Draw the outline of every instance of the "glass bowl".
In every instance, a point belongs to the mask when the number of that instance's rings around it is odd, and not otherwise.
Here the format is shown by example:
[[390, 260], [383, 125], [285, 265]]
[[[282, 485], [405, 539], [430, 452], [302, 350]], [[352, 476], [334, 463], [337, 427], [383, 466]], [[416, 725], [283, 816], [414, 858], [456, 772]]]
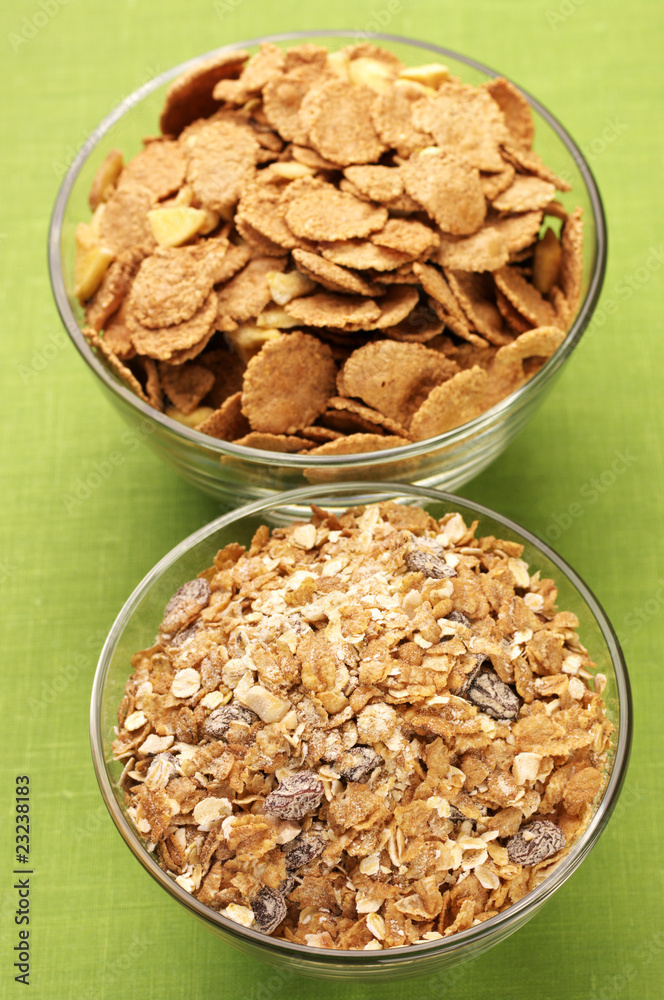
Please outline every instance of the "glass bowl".
[[[602, 204], [593, 175], [581, 151], [556, 118], [528, 94], [536, 125], [535, 149], [557, 174], [569, 182], [573, 189], [559, 200], [583, 209], [585, 236], [583, 290], [579, 312], [562, 345], [529, 381], [491, 409], [463, 425], [427, 440], [371, 453], [310, 458], [305, 455], [276, 453], [220, 441], [176, 422], [140, 400], [93, 351], [81, 333], [82, 310], [73, 294], [74, 235], [77, 222], [89, 219], [88, 192], [97, 167], [111, 148], [120, 147], [127, 158], [140, 150], [143, 136], [157, 133], [159, 116], [168, 83], [199, 61], [194, 58], [159, 75], [130, 95], [101, 122], [80, 150], [63, 180], [54, 208], [49, 235], [49, 268], [54, 297], [64, 326], [107, 397], [144, 442], [194, 484], [228, 506], [314, 483], [355, 479], [386, 480], [455, 489], [476, 475], [503, 451], [537, 408], [581, 337], [595, 309], [603, 281], [607, 250], [606, 228]], [[299, 32], [268, 36], [225, 46], [206, 56], [237, 48], [255, 51], [260, 42], [268, 41], [288, 46], [308, 40], [333, 50], [358, 41], [370, 40], [390, 49], [409, 66], [441, 60], [465, 82], [475, 85], [500, 74], [473, 60], [436, 45], [387, 34], [331, 31], [323, 32]]]
[[[123, 763], [113, 760], [112, 749], [117, 713], [131, 669], [131, 654], [150, 645], [162, 619], [164, 606], [178, 588], [211, 564], [218, 549], [233, 541], [248, 545], [259, 525], [280, 526], [293, 520], [292, 510], [323, 502], [316, 486], [254, 503], [223, 516], [188, 537], [160, 561], [135, 590], [116, 619], [101, 654], [94, 681], [91, 702], [91, 740], [93, 760], [102, 795], [118, 831], [136, 858], [171, 897], [221, 938], [250, 957], [299, 974], [329, 979], [352, 978], [380, 979], [431, 973], [477, 956], [523, 926], [579, 867], [601, 835], [616, 803], [627, 766], [632, 728], [629, 682], [623, 656], [613, 630], [597, 600], [576, 573], [544, 543], [518, 525], [484, 507], [435, 490], [395, 484], [380, 485], [361, 482], [331, 485], [327, 491], [343, 507], [350, 506], [359, 494], [372, 503], [387, 499], [424, 508], [437, 519], [450, 512], [459, 512], [467, 523], [479, 520], [477, 536], [490, 535], [524, 544], [523, 556], [531, 574], [539, 570], [544, 578], [553, 578], [558, 588], [558, 607], [578, 615], [580, 640], [608, 681], [603, 694], [607, 714], [614, 727], [604, 788], [589, 822], [562, 861], [542, 883], [515, 904], [481, 924], [442, 939], [379, 951], [336, 951], [288, 943], [244, 927], [197, 901], [158, 866], [127, 814], [118, 781]], [[137, 876], [129, 865], [120, 875], [129, 881]]]

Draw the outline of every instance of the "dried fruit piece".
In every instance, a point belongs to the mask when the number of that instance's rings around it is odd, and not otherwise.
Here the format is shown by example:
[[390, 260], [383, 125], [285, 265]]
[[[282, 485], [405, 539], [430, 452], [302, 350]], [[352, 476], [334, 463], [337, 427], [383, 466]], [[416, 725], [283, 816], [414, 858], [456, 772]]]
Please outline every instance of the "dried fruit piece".
[[267, 814], [274, 815], [282, 819], [293, 820], [299, 820], [308, 814], [316, 810], [322, 801], [324, 791], [322, 781], [314, 772], [305, 770], [298, 772], [283, 779], [277, 788], [269, 794], [265, 800], [264, 809]]
[[287, 910], [283, 895], [277, 890], [264, 885], [250, 901], [251, 909], [254, 916], [254, 925], [255, 929], [270, 935], [286, 917]]
[[507, 850], [510, 863], [531, 866], [538, 864], [555, 854], [566, 846], [566, 838], [561, 829], [552, 821], [544, 819], [537, 819], [509, 839], [507, 846]]
[[214, 710], [208, 717], [205, 723], [205, 734], [212, 739], [225, 739], [232, 724], [238, 723], [250, 726], [258, 720], [258, 716], [248, 708], [233, 704], [229, 704]]
[[458, 576], [456, 569], [445, 561], [443, 546], [434, 540], [423, 538], [412, 542], [406, 552], [405, 561], [409, 570], [413, 572], [422, 572], [427, 578], [440, 579]]
[[383, 758], [370, 746], [355, 746], [348, 750], [336, 764], [341, 778], [348, 782], [361, 782], [366, 780], [376, 768], [384, 763]]
[[467, 699], [477, 706], [481, 711], [495, 719], [516, 719], [519, 713], [521, 702], [513, 690], [492, 670], [482, 669], [469, 686], [466, 695]]
[[84, 246], [79, 243], [77, 247], [74, 271], [74, 293], [81, 302], [88, 300], [98, 289], [115, 255], [113, 251], [98, 244]]
[[201, 209], [181, 206], [174, 206], [165, 208], [153, 209], [147, 213], [148, 221], [156, 241], [160, 246], [173, 247], [182, 245], [190, 241], [207, 225], [208, 219], [207, 213]]
[[165, 607], [163, 620], [160, 626], [160, 632], [167, 636], [179, 631], [191, 622], [209, 602], [211, 592], [209, 582], [204, 578], [197, 578], [183, 584], [170, 599]]
[[115, 187], [119, 176], [123, 168], [124, 160], [122, 152], [117, 149], [111, 149], [107, 154], [95, 173], [89, 193], [89, 204], [93, 211], [102, 203], [107, 201]]
[[293, 872], [307, 864], [322, 853], [326, 845], [326, 840], [320, 833], [310, 832], [300, 835], [283, 847], [283, 851], [285, 855], [286, 871]]
[[536, 289], [543, 295], [549, 294], [554, 286], [558, 281], [562, 258], [562, 250], [560, 242], [551, 228], [547, 228], [543, 236], [536, 244], [533, 259], [533, 283]]

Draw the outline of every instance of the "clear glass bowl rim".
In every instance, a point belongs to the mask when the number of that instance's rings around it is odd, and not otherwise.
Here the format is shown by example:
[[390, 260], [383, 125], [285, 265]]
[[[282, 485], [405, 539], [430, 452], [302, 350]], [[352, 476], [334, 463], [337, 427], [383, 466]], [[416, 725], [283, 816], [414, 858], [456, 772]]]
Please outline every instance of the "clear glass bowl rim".
[[[218, 454], [265, 465], [274, 465], [275, 452], [238, 445], [210, 437], [169, 418], [142, 400], [113, 377], [91, 349], [81, 332], [66, 291], [61, 253], [61, 239], [67, 204], [77, 178], [88, 157], [111, 127], [145, 97], [205, 59], [233, 50], [253, 47], [265, 42], [299, 41], [308, 38], [347, 38], [351, 41], [389, 42], [412, 46], [461, 63], [488, 76], [505, 75], [488, 66], [447, 48], [428, 42], [392, 34], [334, 29], [278, 33], [231, 43], [192, 58], [160, 74], [131, 93], [105, 117], [82, 146], [68, 170], [58, 192], [50, 221], [48, 240], [48, 263], [52, 291], [62, 322], [75, 346], [87, 364], [110, 390], [148, 419], [156, 421], [166, 432], [181, 437], [195, 446]], [[592, 209], [595, 226], [595, 258], [587, 292], [577, 316], [562, 345], [525, 384], [492, 408], [471, 421], [435, 437], [384, 450], [339, 456], [320, 455], [312, 459], [306, 455], [278, 453], [279, 466], [292, 469], [317, 468], [349, 469], [418, 457], [434, 449], [454, 446], [481, 434], [508, 412], [537, 392], [559, 369], [577, 344], [591, 319], [602, 290], [608, 253], [608, 236], [602, 200], [593, 174], [582, 152], [556, 117], [526, 90], [511, 80], [520, 89], [535, 110], [556, 134], [571, 155], [584, 180]]]
[[[519, 524], [483, 505], [440, 490], [394, 483], [355, 482], [313, 486], [285, 492], [245, 505], [217, 518], [188, 536], [161, 559], [137, 586], [116, 618], [101, 652], [93, 683], [90, 714], [90, 735], [93, 764], [104, 801], [120, 834], [135, 856], [158, 883], [203, 922], [217, 926], [229, 935], [258, 945], [265, 952], [291, 955], [325, 964], [350, 966], [370, 962], [384, 966], [444, 952], [451, 955], [492, 936], [500, 929], [506, 934], [514, 929], [553, 894], [577, 869], [601, 835], [617, 802], [629, 762], [633, 723], [631, 690], [626, 663], [616, 634], [597, 598], [572, 567], [546, 543]], [[105, 763], [100, 713], [105, 682], [117, 642], [134, 610], [158, 578], [191, 548], [235, 521], [279, 507], [288, 510], [290, 504], [319, 500], [324, 495], [348, 493], [351, 497], [354, 492], [374, 495], [373, 502], [401, 497], [435, 501], [467, 509], [476, 515], [494, 520], [542, 552], [573, 585], [591, 610], [607, 646], [615, 673], [620, 719], [612, 770], [600, 805], [583, 833], [561, 864], [535, 889], [505, 910], [481, 924], [441, 940], [388, 949], [382, 952], [336, 951], [291, 943], [245, 928], [201, 903], [166, 874], [142, 845], [135, 830], [117, 803]]]

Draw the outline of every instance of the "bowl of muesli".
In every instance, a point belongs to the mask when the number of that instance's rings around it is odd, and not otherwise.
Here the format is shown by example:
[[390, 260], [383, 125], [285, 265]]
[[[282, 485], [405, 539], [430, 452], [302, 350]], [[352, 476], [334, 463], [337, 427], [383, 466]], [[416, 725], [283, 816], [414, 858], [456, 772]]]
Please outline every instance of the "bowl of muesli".
[[601, 290], [606, 260], [606, 229], [600, 194], [583, 154], [555, 117], [505, 76], [440, 46], [393, 36], [331, 31], [274, 36], [226, 46], [163, 73], [128, 97], [96, 129], [70, 166], [57, 197], [49, 237], [50, 278], [62, 322], [106, 395], [148, 445], [197, 486], [230, 505], [323, 481], [371, 478], [455, 489], [497, 457], [537, 408], [590, 321]]
[[[229, 944], [255, 958], [307, 976], [376, 978], [432, 972], [479, 955], [521, 927], [571, 876], [596, 844], [616, 803], [627, 765], [631, 735], [631, 704], [626, 667], [614, 633], [598, 602], [575, 572], [551, 549], [524, 529], [478, 504], [427, 488], [362, 482], [309, 488], [245, 506], [203, 527], [166, 555], [130, 596], [109, 634], [99, 662], [92, 692], [91, 743], [99, 787], [115, 825], [135, 857], [171, 897]], [[134, 885], [137, 871], [129, 865], [119, 875]]]

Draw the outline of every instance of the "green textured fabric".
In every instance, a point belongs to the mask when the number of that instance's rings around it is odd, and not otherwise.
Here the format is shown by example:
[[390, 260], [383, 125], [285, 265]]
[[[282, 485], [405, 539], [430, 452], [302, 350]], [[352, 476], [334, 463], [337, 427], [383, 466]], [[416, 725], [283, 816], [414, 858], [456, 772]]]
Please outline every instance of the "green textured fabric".
[[[664, 202], [661, 195], [664, 7], [655, 0], [467, 0], [359, 0], [311, 1], [199, 0], [169, 4], [152, 0], [22, 0], [0, 6], [1, 135], [0, 182], [0, 307], [2, 488], [0, 526], [1, 739], [0, 768], [0, 997], [25, 995], [14, 964], [18, 938], [14, 804], [15, 776], [28, 774], [31, 784], [30, 996], [51, 1000], [167, 998], [307, 998], [324, 990], [329, 1000], [365, 997], [567, 998], [660, 998], [664, 971], [662, 823], [664, 819], [662, 632], [664, 617], [662, 326]], [[633, 682], [636, 725], [632, 762], [620, 806], [592, 855], [538, 916], [509, 940], [451, 975], [376, 987], [279, 977], [224, 945], [164, 895], [128, 853], [107, 815], [94, 779], [88, 746], [89, 689], [102, 640], [127, 595], [152, 565], [180, 539], [218, 514], [218, 507], [144, 449], [136, 449], [62, 332], [51, 296], [46, 266], [47, 225], [59, 182], [76, 149], [118, 100], [157, 72], [225, 42], [299, 28], [379, 29], [437, 42], [498, 68], [519, 82], [563, 120], [589, 158], [604, 198], [610, 232], [610, 256], [603, 297], [594, 323], [537, 415], [503, 456], [462, 491], [548, 538], [596, 592], [625, 646]], [[80, 481], [102, 468], [112, 452], [122, 457], [79, 504], [66, 503]]]

